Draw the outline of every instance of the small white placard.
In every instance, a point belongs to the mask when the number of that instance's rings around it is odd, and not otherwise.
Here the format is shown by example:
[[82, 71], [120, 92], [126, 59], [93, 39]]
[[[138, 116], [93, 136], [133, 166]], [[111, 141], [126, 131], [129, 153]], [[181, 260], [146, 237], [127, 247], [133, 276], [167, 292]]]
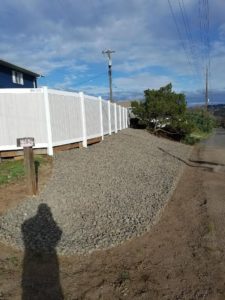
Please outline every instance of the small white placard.
[[26, 137], [22, 138], [18, 138], [17, 141], [17, 147], [31, 147], [35, 146], [35, 142], [33, 137]]

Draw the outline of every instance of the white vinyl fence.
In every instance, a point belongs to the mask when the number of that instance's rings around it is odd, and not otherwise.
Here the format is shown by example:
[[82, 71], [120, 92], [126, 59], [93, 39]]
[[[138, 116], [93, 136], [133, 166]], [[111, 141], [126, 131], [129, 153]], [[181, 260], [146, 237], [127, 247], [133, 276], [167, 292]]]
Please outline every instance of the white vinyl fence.
[[45, 87], [34, 89], [0, 89], [0, 151], [15, 150], [22, 149], [16, 146], [16, 139], [23, 137], [35, 137], [35, 148], [47, 148], [48, 155], [53, 155], [53, 147], [82, 141], [84, 147], [87, 147], [87, 140], [97, 137], [103, 137], [107, 134], [116, 133], [120, 130], [127, 128], [127, 109], [120, 106], [115, 103], [111, 103], [98, 97], [89, 96], [82, 93], [69, 92], [50, 89]]

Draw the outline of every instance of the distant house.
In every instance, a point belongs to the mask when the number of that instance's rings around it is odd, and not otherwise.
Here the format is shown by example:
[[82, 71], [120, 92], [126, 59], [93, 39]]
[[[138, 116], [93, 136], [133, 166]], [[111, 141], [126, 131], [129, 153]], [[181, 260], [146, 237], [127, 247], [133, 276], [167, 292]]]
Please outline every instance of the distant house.
[[[133, 113], [132, 108], [131, 102], [133, 101], [120, 101], [119, 104], [124, 107], [127, 108], [128, 116], [128, 123], [129, 127], [136, 128], [145, 128], [145, 126], [141, 125], [140, 126], [140, 121], [138, 117]], [[133, 100], [139, 102], [141, 101], [139, 100]]]
[[135, 117], [132, 111], [131, 101], [120, 101], [119, 104], [123, 107], [127, 108], [128, 118], [128, 124], [130, 128], [132, 124], [132, 119], [135, 118]]
[[127, 108], [128, 110], [128, 114], [132, 114], [132, 110], [131, 101], [120, 101], [119, 104], [123, 107]]
[[0, 60], [0, 88], [37, 88], [37, 78], [41, 76], [41, 75], [31, 71], [19, 66], [15, 65], [3, 60]]
[[135, 118], [136, 118], [136, 117], [132, 111], [132, 107], [131, 102], [134, 101], [140, 102], [140, 100], [134, 100], [130, 101], [120, 101], [119, 104], [124, 107], [127, 108], [129, 117], [130, 119]]

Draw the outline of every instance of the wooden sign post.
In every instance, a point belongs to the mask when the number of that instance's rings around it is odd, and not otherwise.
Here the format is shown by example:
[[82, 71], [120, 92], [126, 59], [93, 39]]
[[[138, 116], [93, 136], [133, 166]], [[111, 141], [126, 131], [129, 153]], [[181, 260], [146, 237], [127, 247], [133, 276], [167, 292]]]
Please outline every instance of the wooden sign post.
[[37, 193], [37, 188], [35, 170], [34, 161], [33, 148], [31, 148], [35, 145], [34, 138], [30, 137], [27, 137], [23, 138], [18, 138], [17, 141], [17, 146], [19, 147], [23, 147], [24, 153], [24, 164], [25, 172], [27, 180], [27, 193], [30, 195], [36, 195]]

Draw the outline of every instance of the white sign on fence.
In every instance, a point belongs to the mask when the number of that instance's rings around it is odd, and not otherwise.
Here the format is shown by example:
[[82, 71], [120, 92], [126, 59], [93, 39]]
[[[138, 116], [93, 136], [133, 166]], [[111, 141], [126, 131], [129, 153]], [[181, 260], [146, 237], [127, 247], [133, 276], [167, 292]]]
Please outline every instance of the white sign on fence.
[[35, 141], [33, 137], [25, 137], [21, 138], [17, 138], [17, 147], [21, 147], [23, 148], [27, 147], [31, 147], [35, 146]]

